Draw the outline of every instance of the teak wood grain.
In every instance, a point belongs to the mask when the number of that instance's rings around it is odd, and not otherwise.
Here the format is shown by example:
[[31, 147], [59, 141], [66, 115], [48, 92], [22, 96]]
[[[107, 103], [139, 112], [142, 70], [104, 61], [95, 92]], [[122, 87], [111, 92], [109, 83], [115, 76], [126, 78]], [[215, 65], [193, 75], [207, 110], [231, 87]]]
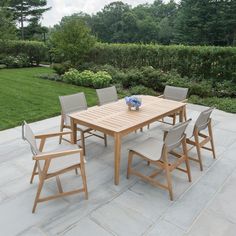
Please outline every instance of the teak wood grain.
[[117, 186], [119, 184], [120, 166], [121, 141], [122, 137], [138, 129], [150, 124], [163, 118], [171, 114], [176, 113], [180, 113], [180, 121], [183, 121], [184, 117], [185, 103], [164, 99], [152, 96], [146, 96], [142, 95], [142, 105], [138, 111], [130, 111], [125, 103], [124, 99], [121, 99], [116, 102], [110, 103], [105, 105], [92, 107], [87, 109], [86, 111], [77, 112], [70, 115], [71, 121], [72, 133], [73, 131], [72, 139], [72, 143], [76, 143], [77, 138], [76, 125], [78, 124], [86, 126], [95, 130], [97, 130], [114, 137], [114, 172], [115, 177], [114, 181]]

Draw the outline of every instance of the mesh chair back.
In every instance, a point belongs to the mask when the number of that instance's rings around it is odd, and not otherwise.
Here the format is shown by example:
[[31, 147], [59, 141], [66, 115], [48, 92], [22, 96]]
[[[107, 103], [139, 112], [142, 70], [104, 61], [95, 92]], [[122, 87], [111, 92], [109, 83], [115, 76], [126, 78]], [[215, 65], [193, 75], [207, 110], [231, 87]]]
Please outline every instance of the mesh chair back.
[[100, 106], [105, 104], [117, 101], [118, 99], [117, 91], [115, 86], [110, 87], [101, 89], [97, 89], [96, 92], [98, 97], [99, 103]]
[[29, 125], [28, 125], [25, 120], [22, 125], [22, 139], [27, 141], [30, 145], [31, 151], [33, 155], [35, 155], [39, 154], [39, 151], [36, 144], [36, 140], [33, 132]]
[[187, 98], [188, 88], [184, 88], [171, 86], [165, 86], [164, 94], [164, 98], [167, 99], [173, 100], [176, 101], [182, 101], [186, 99]]
[[201, 112], [197, 120], [196, 121], [195, 126], [199, 131], [204, 130], [207, 126], [210, 120], [210, 116], [212, 112], [214, 109], [214, 107], [212, 107], [206, 110]]
[[85, 96], [83, 92], [79, 93], [73, 94], [72, 95], [60, 96], [59, 97], [62, 113], [62, 115], [64, 115], [72, 113], [77, 111], [86, 110], [87, 108], [87, 104]]
[[169, 130], [164, 141], [165, 146], [166, 146], [168, 151], [170, 151], [177, 147], [181, 145], [181, 143], [185, 135], [184, 133], [189, 123], [190, 123], [191, 119], [187, 120], [189, 121], [182, 122], [175, 125]]

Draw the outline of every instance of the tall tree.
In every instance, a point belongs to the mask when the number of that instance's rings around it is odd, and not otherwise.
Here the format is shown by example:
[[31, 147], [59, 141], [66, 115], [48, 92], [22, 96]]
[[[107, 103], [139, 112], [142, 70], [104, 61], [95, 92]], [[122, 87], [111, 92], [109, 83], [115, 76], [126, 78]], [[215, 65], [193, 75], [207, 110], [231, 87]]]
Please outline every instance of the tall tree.
[[21, 40], [25, 38], [24, 30], [26, 21], [27, 23], [34, 22], [39, 22], [39, 21], [42, 16], [42, 14], [50, 9], [50, 7], [46, 7], [48, 1], [44, 0], [9, 0], [9, 4], [10, 6], [9, 8], [12, 12], [15, 20], [19, 21], [21, 34]]
[[78, 65], [89, 50], [95, 43], [96, 41], [95, 37], [91, 35], [91, 31], [84, 21], [80, 15], [74, 14], [70, 16], [63, 17], [59, 25], [55, 25], [51, 32], [50, 41], [53, 49], [54, 55], [56, 55], [59, 59], [68, 60], [74, 65]]
[[11, 14], [7, 9], [8, 5], [6, 4], [9, 3], [5, 0], [3, 0], [0, 4], [0, 30], [1, 34], [0, 35], [0, 39], [12, 39], [16, 39], [16, 27], [13, 18]]

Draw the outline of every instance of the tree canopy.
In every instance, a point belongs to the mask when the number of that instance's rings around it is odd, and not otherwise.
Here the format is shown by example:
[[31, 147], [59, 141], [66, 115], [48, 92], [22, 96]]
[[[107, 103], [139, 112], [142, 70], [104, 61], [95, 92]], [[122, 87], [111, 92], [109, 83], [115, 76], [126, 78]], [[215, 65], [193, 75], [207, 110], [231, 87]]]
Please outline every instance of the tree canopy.
[[91, 35], [91, 30], [81, 18], [81, 15], [75, 14], [69, 17], [63, 17], [59, 25], [54, 26], [54, 28], [51, 33], [50, 42], [52, 46], [54, 54], [66, 60], [70, 60], [72, 64], [76, 65], [80, 62], [83, 57], [94, 44], [96, 42], [95, 37]]
[[[9, 6], [8, 8], [10, 12], [12, 12], [14, 19], [20, 23], [21, 39], [25, 39], [25, 23], [28, 22], [30, 27], [32, 23], [37, 31], [40, 27], [39, 21], [42, 16], [42, 14], [50, 9], [51, 8], [46, 7], [48, 1], [44, 0], [8, 0], [9, 2]], [[37, 28], [36, 26], [37, 23]]]
[[122, 43], [133, 42], [171, 44], [172, 43], [179, 44], [202, 45], [234, 45], [236, 40], [236, 0], [181, 0], [179, 4], [172, 0], [166, 3], [161, 0], [156, 0], [151, 4], [141, 4], [133, 8], [127, 4], [120, 1], [113, 2], [105, 6], [101, 11], [96, 14], [91, 16], [87, 15], [83, 17], [99, 40], [103, 42], [120, 42]]

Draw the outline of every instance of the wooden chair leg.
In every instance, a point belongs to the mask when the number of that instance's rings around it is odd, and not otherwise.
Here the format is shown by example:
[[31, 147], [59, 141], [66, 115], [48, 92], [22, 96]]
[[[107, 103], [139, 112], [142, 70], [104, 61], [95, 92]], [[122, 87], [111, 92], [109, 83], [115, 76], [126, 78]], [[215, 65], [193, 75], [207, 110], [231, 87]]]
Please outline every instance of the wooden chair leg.
[[198, 133], [196, 132], [198, 131], [194, 132], [195, 146], [196, 146], [197, 154], [200, 166], [200, 170], [203, 171], [203, 168], [201, 154], [201, 148], [199, 142]]
[[189, 182], [191, 182], [191, 174], [189, 162], [187, 148], [186, 140], [184, 140], [183, 143], [183, 149], [185, 157], [185, 161], [187, 173]]
[[76, 167], [75, 172], [75, 174], [78, 175], [78, 169]]
[[[60, 131], [61, 132], [63, 132], [64, 125], [64, 121], [62, 117], [61, 118]], [[62, 135], [60, 135], [59, 138], [59, 144], [61, 144], [62, 140]]]
[[165, 168], [167, 181], [169, 194], [171, 202], [172, 200], [173, 202], [173, 193], [172, 184], [171, 175], [168, 165], [167, 167], [167, 164]]
[[184, 109], [184, 115], [183, 113], [184, 117], [184, 121], [187, 121], [187, 117], [186, 106]]
[[63, 193], [63, 191], [61, 183], [59, 176], [56, 176], [57, 188], [58, 186], [59, 193]]
[[87, 201], [88, 197], [87, 182], [86, 178], [85, 169], [84, 162], [84, 158], [82, 155], [81, 158], [80, 168], [82, 180], [85, 194], [85, 198]]
[[83, 151], [83, 155], [86, 155], [85, 146], [85, 141], [84, 132], [81, 131], [80, 133], [81, 139], [81, 144]]
[[173, 125], [177, 124], [176, 123], [176, 114], [174, 114], [173, 119]]
[[34, 166], [33, 170], [30, 181], [30, 184], [34, 183], [33, 182], [33, 178], [34, 180], [35, 173], [37, 169], [37, 162], [36, 160]]
[[209, 133], [211, 146], [213, 155], [213, 158], [216, 159], [216, 157], [214, 143], [212, 130], [211, 121], [208, 125], [208, 129]]
[[44, 178], [42, 177], [40, 177], [40, 179], [36, 195], [32, 211], [32, 213], [36, 213], [35, 212], [37, 205], [40, 195], [44, 182]]
[[108, 135], [104, 134], [104, 144], [106, 148], [107, 146], [107, 136]]
[[131, 165], [132, 167], [133, 152], [131, 151], [129, 151], [128, 159], [127, 174], [127, 179], [129, 179], [130, 175]]

